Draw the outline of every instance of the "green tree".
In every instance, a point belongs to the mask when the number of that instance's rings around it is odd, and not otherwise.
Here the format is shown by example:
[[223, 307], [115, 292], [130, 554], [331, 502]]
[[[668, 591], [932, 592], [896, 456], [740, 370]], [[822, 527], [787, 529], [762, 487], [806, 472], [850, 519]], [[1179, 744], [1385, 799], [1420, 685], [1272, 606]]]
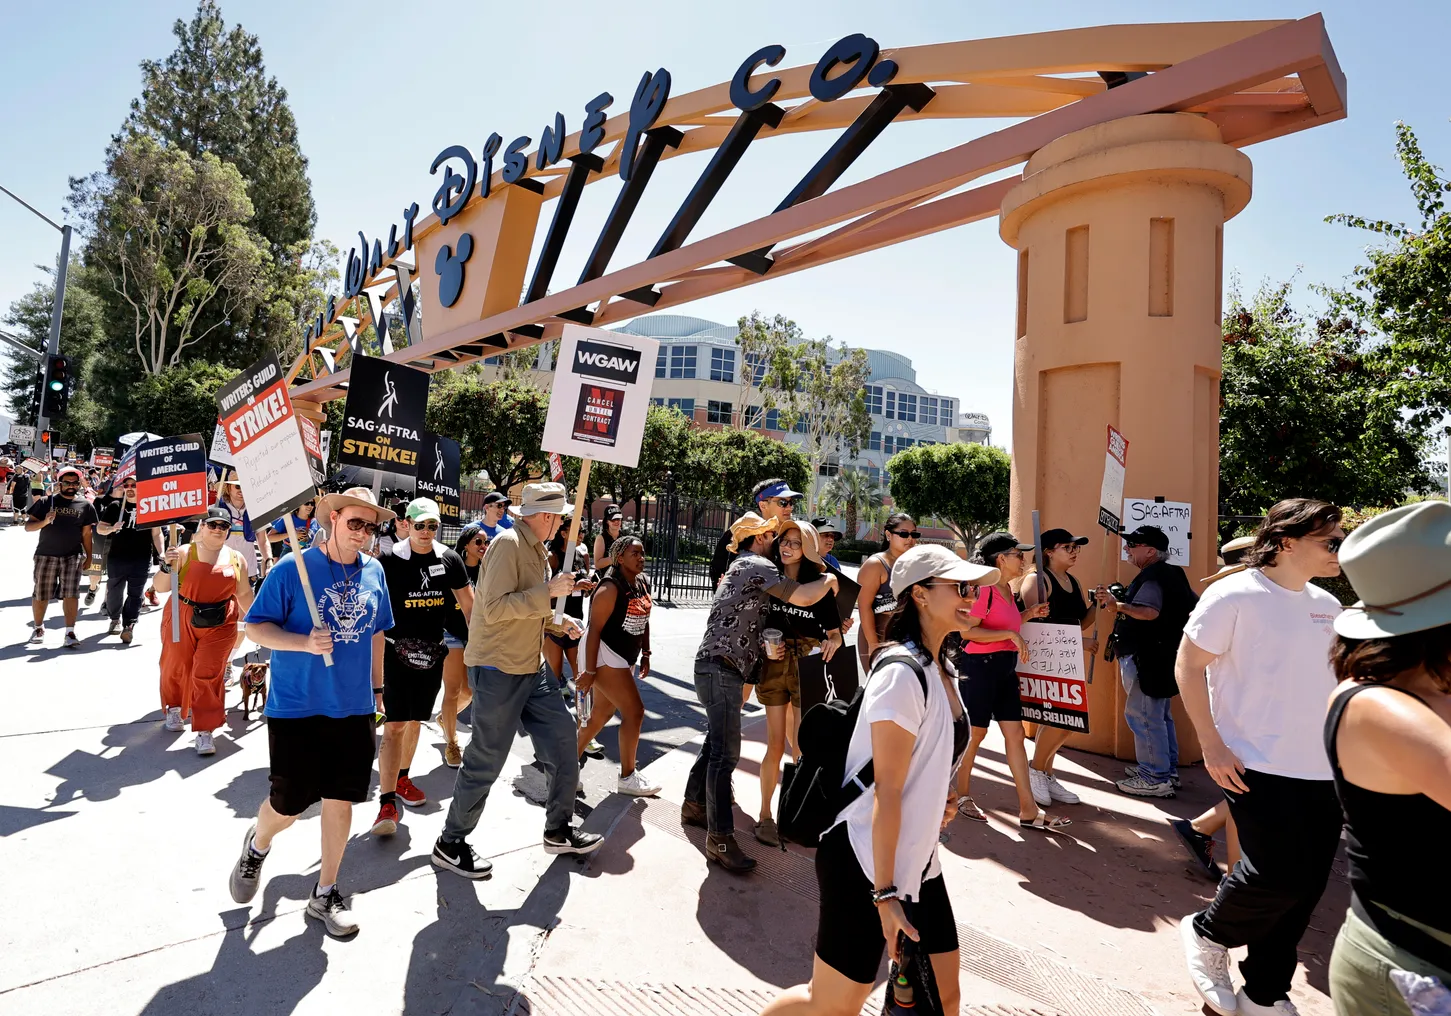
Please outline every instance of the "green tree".
[[935, 518], [951, 529], [970, 551], [985, 533], [1007, 525], [1011, 463], [1009, 455], [1000, 448], [970, 443], [954, 443], [911, 447], [894, 455], [887, 463], [892, 498], [897, 506], [917, 520]]
[[735, 341], [740, 351], [736, 377], [737, 391], [732, 424], [740, 429], [763, 427], [765, 412], [780, 405], [781, 385], [785, 376], [792, 370], [791, 359], [793, 348], [806, 340], [795, 322], [779, 314], [769, 319], [754, 309], [751, 313], [738, 319], [738, 330]]
[[1221, 390], [1219, 514], [1227, 516], [1260, 516], [1275, 502], [1287, 496], [1317, 497], [1342, 506], [1371, 507], [1398, 503], [1409, 490], [1424, 490], [1429, 484], [1425, 458], [1426, 436], [1403, 410], [1415, 401], [1395, 352], [1386, 343], [1372, 343], [1345, 317], [1324, 317], [1308, 322], [1290, 303], [1292, 283], [1264, 284], [1247, 304], [1235, 283], [1223, 321], [1224, 339]]
[[[870, 437], [871, 418], [866, 406], [864, 386], [870, 377], [867, 354], [864, 349], [849, 349], [843, 344], [833, 349], [829, 338], [820, 340], [808, 340], [795, 346], [777, 378], [777, 387], [782, 393], [780, 416], [783, 429], [803, 432], [810, 477], [815, 478], [829, 457], [853, 458]], [[815, 483], [802, 488], [808, 493], [808, 509], [814, 513], [816, 500]]]
[[808, 460], [799, 449], [755, 432], [735, 430], [708, 430], [692, 428], [685, 462], [677, 474], [677, 488], [682, 494], [748, 506], [751, 490], [756, 483], [767, 477], [781, 477], [798, 489], [810, 479]]
[[134, 429], [143, 429], [166, 436], [177, 434], [198, 433], [209, 444], [217, 418], [216, 394], [219, 388], [237, 376], [234, 368], [199, 360], [191, 360], [186, 363], [143, 378], [133, 395], [133, 406], [136, 413]]
[[[74, 375], [84, 379], [89, 364], [95, 359], [105, 343], [104, 306], [95, 293], [95, 274], [74, 258], [69, 268], [59, 344], [59, 351], [72, 359]], [[47, 277], [35, 283], [30, 292], [13, 302], [4, 315], [3, 323], [34, 350], [43, 351], [48, 345], [54, 294], [54, 268], [41, 268]], [[7, 406], [20, 424], [34, 424], [38, 411], [36, 377], [42, 361], [17, 354], [7, 354], [3, 384]], [[72, 397], [66, 420], [57, 424], [66, 440], [83, 440], [102, 427], [105, 413], [88, 386], [84, 386]]]
[[667, 473], [680, 470], [685, 464], [693, 436], [697, 433], [679, 409], [653, 405], [648, 407], [639, 463], [632, 469], [605, 462], [596, 462], [592, 465], [590, 484], [592, 492], [609, 495], [618, 505], [658, 493], [664, 489]]
[[129, 334], [145, 373], [155, 374], [181, 363], [183, 351], [225, 326], [231, 313], [245, 309], [258, 298], [270, 258], [264, 243], [246, 224], [254, 214], [246, 185], [236, 168], [208, 152], [196, 157], [142, 135], [113, 150], [103, 179], [99, 173], [77, 208], [89, 238], [90, 263], [98, 268], [129, 312]]
[[461, 448], [461, 467], [465, 473], [484, 468], [495, 486], [504, 490], [547, 469], [547, 455], [540, 447], [550, 395], [518, 377], [485, 383], [478, 375], [444, 371], [433, 376], [426, 418], [429, 430], [457, 439]]
[[821, 493], [821, 508], [831, 514], [840, 514], [843, 518], [848, 539], [856, 539], [860, 523], [868, 518], [873, 511], [883, 506], [886, 493], [880, 483], [863, 470], [843, 468], [837, 475], [828, 480]]

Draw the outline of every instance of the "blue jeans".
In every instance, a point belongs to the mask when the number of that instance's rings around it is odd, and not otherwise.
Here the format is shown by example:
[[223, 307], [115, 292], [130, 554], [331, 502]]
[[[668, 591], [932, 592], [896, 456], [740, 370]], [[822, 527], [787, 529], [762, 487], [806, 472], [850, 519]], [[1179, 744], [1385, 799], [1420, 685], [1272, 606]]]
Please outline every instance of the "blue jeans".
[[689, 774], [684, 796], [686, 800], [705, 807], [709, 833], [718, 836], [733, 835], [733, 813], [732, 776], [738, 764], [740, 754], [744, 680], [742, 675], [717, 658], [696, 661], [694, 677], [698, 698], [706, 713], [707, 727], [706, 738], [699, 755]]
[[1121, 677], [1126, 695], [1125, 719], [1134, 737], [1137, 763], [1142, 777], [1162, 784], [1178, 774], [1178, 753], [1176, 732], [1172, 712], [1172, 698], [1157, 698], [1144, 694], [1140, 686], [1135, 659], [1131, 657], [1119, 657]]
[[465, 748], [443, 834], [449, 840], [462, 840], [478, 826], [489, 792], [503, 768], [516, 731], [522, 727], [551, 781], [546, 808], [545, 833], [561, 832], [571, 824], [579, 775], [575, 725], [562, 699], [557, 681], [543, 664], [535, 674], [511, 675], [490, 667], [468, 667], [472, 699], [472, 738]]

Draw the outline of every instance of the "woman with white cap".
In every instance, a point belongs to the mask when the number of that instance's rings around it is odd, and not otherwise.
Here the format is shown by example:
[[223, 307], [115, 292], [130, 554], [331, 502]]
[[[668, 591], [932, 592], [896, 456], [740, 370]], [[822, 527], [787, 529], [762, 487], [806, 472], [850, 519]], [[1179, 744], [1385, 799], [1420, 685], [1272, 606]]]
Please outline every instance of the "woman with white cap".
[[943, 1013], [959, 1011], [959, 961], [956, 925], [937, 854], [940, 833], [953, 816], [953, 772], [963, 758], [970, 734], [969, 717], [942, 651], [948, 634], [968, 626], [974, 584], [998, 582], [998, 569], [963, 561], [944, 547], [929, 545], [906, 550], [893, 564], [889, 582], [897, 602], [868, 676], [846, 757], [845, 772], [860, 775], [869, 761], [874, 769], [867, 788], [849, 799], [821, 838], [815, 859], [820, 905], [811, 982], [787, 990], [763, 1010], [763, 1016], [805, 1016], [860, 1013], [874, 984], [884, 948], [897, 960], [901, 934], [930, 958]]
[[1451, 504], [1433, 501], [1398, 508], [1375, 517], [1349, 534], [1341, 548], [1338, 561], [1362, 601], [1337, 616], [1331, 661], [1340, 683], [1332, 697], [1323, 735], [1344, 817], [1353, 901], [1334, 946], [1329, 970], [1330, 990], [1337, 1016], [1400, 1016], [1451, 1011], [1451, 889], [1442, 874], [1451, 826]]

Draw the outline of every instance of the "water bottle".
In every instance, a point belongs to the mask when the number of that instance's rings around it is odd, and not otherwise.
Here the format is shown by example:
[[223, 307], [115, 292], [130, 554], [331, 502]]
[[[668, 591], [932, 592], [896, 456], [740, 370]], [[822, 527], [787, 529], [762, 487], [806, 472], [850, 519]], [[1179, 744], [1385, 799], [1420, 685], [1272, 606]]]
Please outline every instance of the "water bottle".
[[915, 1008], [914, 990], [903, 972], [899, 969], [891, 982], [892, 1002], [890, 1012], [905, 1014], [914, 1012]]

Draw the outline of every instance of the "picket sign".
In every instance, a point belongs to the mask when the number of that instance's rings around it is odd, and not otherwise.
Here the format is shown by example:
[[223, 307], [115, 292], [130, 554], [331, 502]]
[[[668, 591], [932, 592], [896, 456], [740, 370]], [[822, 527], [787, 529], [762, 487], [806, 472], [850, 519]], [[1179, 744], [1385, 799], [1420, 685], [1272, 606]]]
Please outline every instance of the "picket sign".
[[[571, 574], [573, 569], [573, 561], [581, 524], [581, 519], [592, 461], [589, 457], [582, 459], [574, 507], [566, 541], [565, 553], [561, 568], [561, 574]], [[569, 594], [556, 598], [554, 620], [555, 625], [562, 623], [565, 603]]]
[[[170, 598], [172, 611], [172, 643], [179, 643], [181, 620], [180, 609], [181, 587], [181, 560], [179, 556], [173, 570], [172, 577], [172, 589]], [[178, 548], [180, 544], [179, 540], [180, 526], [172, 522], [169, 527], [172, 548]]]
[[[1107, 431], [1107, 442], [1104, 478], [1100, 498], [1099, 524], [1106, 530], [1101, 557], [1100, 575], [1105, 576], [1102, 584], [1106, 586], [1113, 580], [1109, 570], [1111, 565], [1111, 541], [1122, 529], [1123, 495], [1128, 442], [1118, 430], [1109, 424]], [[1100, 647], [1105, 643], [1101, 634], [1105, 611], [1099, 610], [1095, 618], [1095, 639]], [[1092, 685], [1098, 652], [1089, 659], [1086, 682]]]

